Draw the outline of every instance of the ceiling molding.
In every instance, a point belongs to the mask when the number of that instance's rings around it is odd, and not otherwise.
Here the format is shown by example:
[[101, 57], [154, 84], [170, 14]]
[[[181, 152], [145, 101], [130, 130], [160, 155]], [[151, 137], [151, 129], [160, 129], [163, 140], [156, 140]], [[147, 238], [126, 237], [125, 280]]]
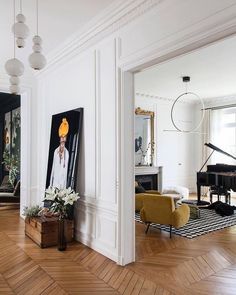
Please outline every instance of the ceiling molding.
[[140, 0], [126, 1], [122, 0], [118, 2], [115, 2], [107, 8], [104, 12], [100, 14], [96, 17], [80, 31], [73, 35], [63, 43], [63, 44], [47, 55], [47, 67], [35, 75], [40, 76], [51, 68], [55, 65], [62, 64], [72, 58], [79, 53], [90, 47], [121, 28], [147, 12], [152, 9], [152, 8], [167, 0]]
[[[143, 93], [136, 92], [136, 94], [135, 92], [136, 97], [140, 97], [146, 99], [158, 100], [165, 101], [172, 103], [174, 102], [176, 98], [174, 99], [169, 98], [165, 97], [161, 97], [156, 95]], [[179, 104], [190, 105], [198, 105], [199, 103], [195, 102], [197, 103], [192, 103], [189, 101], [178, 101]]]
[[223, 96], [217, 97], [204, 99], [205, 106], [208, 107], [212, 107], [222, 105], [226, 105], [236, 103], [236, 94], [231, 94], [233, 95]]
[[158, 96], [153, 94], [142, 93], [136, 92], [135, 94], [136, 96], [148, 99], [157, 99], [159, 100], [173, 102], [174, 100], [174, 99], [163, 97]]
[[[236, 102], [236, 94], [232, 94], [232, 95], [209, 98], [203, 99], [205, 106], [205, 108], [218, 106], [222, 105], [226, 105], [235, 104]], [[156, 95], [144, 93], [137, 92], [135, 93], [136, 97], [140, 97], [146, 99], [158, 100], [171, 102], [172, 104], [174, 101], [174, 99], [163, 97], [158, 96]], [[178, 103], [186, 104], [190, 104], [190, 103], [186, 101], [182, 101]]]
[[[205, 103], [205, 108], [217, 106], [222, 105], [226, 105], [235, 104], [236, 102], [236, 94], [232, 94], [234, 95], [222, 96], [218, 97], [210, 98], [203, 99], [204, 105]], [[175, 99], [168, 98], [155, 95], [151, 94], [143, 93], [136, 92], [135, 94], [137, 98], [138, 97], [146, 99], [151, 99], [155, 101], [156, 100], [167, 101], [173, 103]], [[177, 103], [188, 104], [192, 104], [189, 102], [185, 101], [181, 101]], [[199, 104], [201, 103], [196, 102], [195, 105]]]
[[202, 20], [197, 23], [183, 29], [173, 35], [171, 35], [163, 40], [159, 40], [153, 43], [152, 46], [149, 45], [141, 50], [132, 53], [132, 60], [128, 55], [121, 60], [119, 65], [126, 71], [131, 70], [137, 72], [145, 68], [145, 70], [165, 61], [183, 54], [189, 53], [190, 51], [195, 50], [216, 42], [224, 38], [234, 35], [236, 31], [236, 20], [235, 16], [236, 8], [236, 4], [233, 4]]

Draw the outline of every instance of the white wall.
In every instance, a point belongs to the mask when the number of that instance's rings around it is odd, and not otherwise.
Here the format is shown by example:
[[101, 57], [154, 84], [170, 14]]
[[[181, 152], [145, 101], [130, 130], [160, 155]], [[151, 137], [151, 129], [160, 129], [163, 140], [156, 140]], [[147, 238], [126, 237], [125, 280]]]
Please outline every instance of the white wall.
[[[171, 109], [173, 101], [161, 98], [151, 98], [148, 96], [141, 96], [136, 94], [135, 106], [146, 110], [155, 111], [155, 122], [154, 126], [155, 132], [155, 166], [163, 166], [163, 188], [174, 185], [179, 185], [188, 187], [191, 192], [195, 192], [196, 190], [196, 154], [199, 153], [194, 143], [196, 134], [192, 133], [174, 132], [164, 130], [175, 130], [175, 129], [171, 121]], [[186, 119], [186, 115], [192, 114], [192, 106], [187, 104], [181, 104], [181, 108], [178, 112], [178, 116]], [[200, 133], [197, 137], [201, 137]], [[190, 120], [196, 118], [189, 118]]]
[[51, 115], [80, 107], [84, 108], [84, 117], [78, 181], [79, 194], [81, 198], [76, 214], [76, 238], [110, 257], [115, 260], [117, 259], [117, 247], [116, 243], [117, 227], [116, 175], [116, 155], [115, 151], [116, 133], [116, 111], [115, 62], [114, 57], [115, 43], [113, 38], [104, 44], [104, 50], [100, 51], [100, 46], [91, 49], [50, 73], [44, 76], [39, 83], [39, 87], [41, 90], [40, 96], [42, 100], [39, 117], [42, 118], [40, 129], [44, 131], [45, 141], [42, 142], [43, 151], [40, 155], [39, 163], [41, 172], [39, 180], [41, 193], [38, 201], [42, 198], [45, 185], [51, 121]]
[[[234, 10], [231, 5], [236, 4], [234, 0], [200, 0], [166, 1], [148, 0], [144, 1], [136, 0], [134, 1], [124, 1], [117, 10], [106, 16], [102, 22], [81, 37], [68, 44], [60, 51], [56, 53], [49, 62], [48, 68], [40, 74], [38, 86], [37, 123], [37, 139], [32, 141], [31, 152], [37, 152], [37, 159], [33, 164], [35, 172], [32, 176], [32, 184], [36, 184], [38, 192], [34, 195], [39, 202], [42, 198], [45, 185], [51, 118], [53, 114], [80, 107], [84, 107], [84, 119], [82, 149], [80, 165], [79, 190], [81, 197], [76, 213], [76, 238], [119, 263], [124, 264], [134, 260], [134, 224], [133, 217], [134, 201], [132, 197], [134, 193], [133, 182], [134, 167], [133, 154], [133, 114], [132, 77], [124, 72], [149, 64], [154, 60], [159, 61], [177, 53], [191, 48], [192, 43], [199, 41], [197, 47], [203, 44], [209, 28], [216, 30], [211, 34], [216, 40], [221, 27], [224, 23], [224, 35], [233, 27], [227, 21]], [[190, 151], [181, 146], [182, 155], [178, 162], [176, 158], [171, 159], [171, 164], [164, 163], [165, 168], [172, 172], [165, 181], [172, 182], [177, 174], [184, 185], [186, 180], [183, 176], [188, 168], [187, 162], [191, 162]], [[164, 137], [168, 147], [172, 147], [173, 143], [169, 136], [160, 133], [158, 136]], [[163, 105], [163, 112], [157, 113], [157, 117], [165, 116], [170, 107]], [[165, 156], [166, 147], [157, 153]], [[183, 142], [188, 139], [179, 135], [178, 140]], [[174, 149], [179, 152], [179, 144]]]

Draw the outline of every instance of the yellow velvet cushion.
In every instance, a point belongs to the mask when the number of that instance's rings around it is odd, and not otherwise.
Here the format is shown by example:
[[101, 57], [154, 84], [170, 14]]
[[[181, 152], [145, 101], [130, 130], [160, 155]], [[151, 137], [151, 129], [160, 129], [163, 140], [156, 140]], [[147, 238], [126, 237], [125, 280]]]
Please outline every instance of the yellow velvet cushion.
[[181, 227], [187, 223], [189, 219], [190, 213], [189, 206], [185, 204], [180, 206], [178, 209], [175, 209], [174, 199], [168, 196], [158, 195], [149, 195], [145, 194], [147, 195], [143, 199], [143, 206], [140, 212], [140, 216], [142, 221], [150, 223], [157, 223], [167, 225], [171, 225], [177, 228]]
[[135, 211], [138, 212], [142, 209], [143, 205], [143, 199], [149, 195], [151, 194], [154, 195], [159, 195], [161, 194], [157, 191], [153, 190], [148, 190], [150, 191], [145, 191], [145, 193], [139, 193], [135, 194]]

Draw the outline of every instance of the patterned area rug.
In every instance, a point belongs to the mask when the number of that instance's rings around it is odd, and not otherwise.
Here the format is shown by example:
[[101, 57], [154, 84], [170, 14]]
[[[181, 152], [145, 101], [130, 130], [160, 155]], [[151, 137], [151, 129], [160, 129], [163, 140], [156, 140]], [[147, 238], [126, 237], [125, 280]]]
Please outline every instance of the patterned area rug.
[[[196, 237], [202, 235], [218, 230], [235, 225], [236, 225], [236, 214], [230, 216], [222, 217], [213, 210], [205, 209], [200, 209], [200, 218], [198, 219], [190, 219], [188, 223], [183, 227], [179, 229], [172, 228], [172, 233], [187, 238], [191, 239]], [[160, 229], [169, 232], [169, 227], [164, 225], [156, 224], [150, 224], [154, 228]], [[135, 212], [135, 219], [137, 222], [141, 222], [139, 213]]]

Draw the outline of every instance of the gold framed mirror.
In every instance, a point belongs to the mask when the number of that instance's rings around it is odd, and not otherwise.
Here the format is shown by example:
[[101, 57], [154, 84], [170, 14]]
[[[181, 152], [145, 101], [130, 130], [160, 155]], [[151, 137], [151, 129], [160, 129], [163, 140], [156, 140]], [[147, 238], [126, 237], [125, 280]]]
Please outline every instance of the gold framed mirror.
[[144, 110], [139, 107], [135, 109], [135, 165], [138, 166], [153, 166], [154, 156], [155, 143], [154, 142], [154, 112]]

